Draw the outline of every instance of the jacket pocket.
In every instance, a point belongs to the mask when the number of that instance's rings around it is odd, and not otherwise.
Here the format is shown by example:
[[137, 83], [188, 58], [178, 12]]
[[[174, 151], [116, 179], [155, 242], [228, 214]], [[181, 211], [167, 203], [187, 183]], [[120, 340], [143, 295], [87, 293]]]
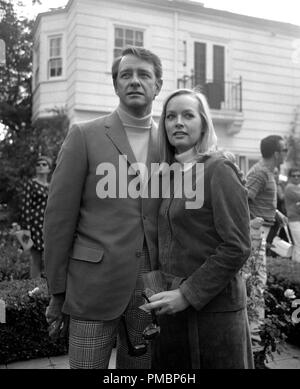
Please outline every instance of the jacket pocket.
[[102, 261], [104, 254], [104, 250], [101, 248], [92, 248], [75, 244], [72, 249], [70, 257], [73, 259], [87, 262], [98, 263]]

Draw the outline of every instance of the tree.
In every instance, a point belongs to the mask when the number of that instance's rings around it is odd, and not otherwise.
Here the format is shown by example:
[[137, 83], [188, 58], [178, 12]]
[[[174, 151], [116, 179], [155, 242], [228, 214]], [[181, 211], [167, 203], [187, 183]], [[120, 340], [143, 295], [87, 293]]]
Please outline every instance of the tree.
[[[11, 0], [0, 0], [0, 39], [4, 39], [6, 46], [6, 66], [0, 69], [0, 124], [5, 125], [5, 137], [0, 143], [0, 203], [7, 203], [12, 213], [12, 218], [17, 220], [19, 211], [20, 197], [24, 180], [31, 176], [34, 172], [35, 161], [39, 153], [48, 153], [55, 161], [56, 155], [65, 135], [68, 124], [67, 118], [63, 111], [57, 111], [53, 119], [41, 120], [32, 126], [31, 120], [32, 108], [32, 94], [31, 87], [32, 71], [33, 21], [25, 18], [19, 20]], [[40, 1], [33, 0], [33, 4]]]
[[0, 38], [3, 39], [6, 45], [6, 66], [1, 68], [0, 79], [0, 120], [6, 127], [12, 140], [20, 135], [23, 129], [30, 126], [31, 118], [31, 79], [32, 57], [32, 33], [33, 21], [25, 19], [18, 20], [15, 11], [11, 2], [6, 0], [0, 0], [0, 11], [3, 16], [0, 25]]
[[22, 164], [26, 170], [30, 159], [24, 162], [23, 144], [25, 144], [31, 125], [31, 75], [32, 53], [32, 30], [33, 22], [26, 19], [18, 20], [15, 10], [11, 2], [6, 0], [0, 0], [0, 10], [2, 18], [0, 24], [0, 38], [4, 40], [6, 47], [6, 65], [0, 69], [0, 122], [5, 126], [6, 134], [4, 139], [0, 144], [1, 168], [0, 173], [0, 202], [10, 203], [13, 204], [16, 198], [15, 194], [18, 187]]
[[300, 105], [297, 105], [294, 110], [293, 116], [294, 116], [292, 121], [291, 124], [290, 134], [288, 138], [288, 146], [289, 150], [287, 158], [289, 168], [291, 167], [295, 167], [300, 168], [300, 135], [298, 131], [297, 133], [297, 130], [300, 124], [299, 120], [300, 118]]

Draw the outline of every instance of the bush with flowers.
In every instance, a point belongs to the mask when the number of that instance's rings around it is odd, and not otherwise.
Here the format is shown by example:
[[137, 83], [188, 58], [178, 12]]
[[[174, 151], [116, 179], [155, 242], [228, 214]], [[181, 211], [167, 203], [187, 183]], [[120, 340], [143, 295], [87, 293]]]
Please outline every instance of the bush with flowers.
[[[254, 359], [256, 368], [266, 368], [264, 363], [273, 358], [274, 351], [279, 353], [284, 346], [286, 341], [296, 344], [300, 342], [300, 324], [294, 322], [292, 316], [295, 309], [293, 302], [296, 298], [300, 298], [300, 264], [286, 258], [278, 257], [267, 257], [267, 263], [265, 263], [265, 257], [266, 241], [261, 238], [261, 228], [263, 219], [256, 218], [250, 221], [250, 227], [252, 250], [249, 258], [241, 270], [246, 283], [247, 293], [247, 308], [249, 320], [252, 329], [251, 334], [254, 353]], [[260, 317], [264, 310], [264, 320]]]
[[265, 319], [260, 329], [261, 343], [263, 347], [257, 357], [266, 361], [267, 361], [273, 358], [273, 354], [276, 350], [279, 354], [284, 347], [286, 341], [290, 339], [293, 332], [300, 330], [296, 328], [297, 324], [293, 321], [292, 316], [294, 309], [292, 303], [293, 299], [296, 297], [294, 291], [291, 289], [287, 289], [279, 283], [277, 281], [273, 276], [269, 275], [269, 278], [265, 292]]
[[30, 272], [30, 264], [29, 253], [23, 251], [20, 247], [20, 245], [12, 233], [10, 229], [6, 228], [2, 228], [0, 231], [0, 282], [6, 280], [21, 279], [25, 279], [29, 278]]
[[45, 279], [29, 279], [30, 271], [30, 254], [21, 250], [20, 245], [14, 235], [15, 224], [11, 229], [3, 226], [0, 229], [0, 298], [5, 305], [5, 309], [6, 323], [0, 323], [0, 364], [6, 364], [12, 362], [34, 358], [66, 354], [67, 352], [67, 339], [59, 339], [55, 341], [48, 336], [48, 326], [45, 319], [45, 311], [49, 301], [49, 296]]
[[6, 310], [6, 323], [0, 323], [0, 364], [5, 364], [17, 361], [43, 357], [67, 354], [67, 338], [63, 338], [53, 341], [48, 334], [48, 325], [45, 319], [45, 311], [49, 302], [46, 281], [43, 279], [26, 280], [22, 280], [4, 281], [0, 282], [0, 298], [5, 302]]
[[[266, 303], [267, 309], [271, 312], [277, 313], [277, 316], [281, 317], [286, 320], [285, 325], [281, 325], [281, 330], [286, 336], [286, 341], [297, 346], [300, 346], [300, 324], [293, 321], [292, 316], [296, 309], [295, 303], [300, 299], [300, 263], [284, 258], [279, 257], [275, 258], [267, 258], [268, 278], [268, 293], [271, 295], [267, 298]], [[284, 324], [281, 321], [280, 324]]]
[[257, 257], [255, 252], [253, 252], [243, 270], [247, 288], [248, 300], [247, 308], [250, 322], [256, 319], [257, 312], [256, 307], [262, 304], [261, 296], [256, 294], [257, 287], [263, 291], [265, 314], [265, 318], [259, 332], [260, 338], [259, 347], [254, 350], [255, 367], [259, 369], [266, 368], [264, 363], [273, 359], [273, 353], [276, 352], [280, 353], [287, 342], [300, 346], [300, 323], [293, 322], [293, 313], [296, 309], [292, 302], [296, 299], [300, 299], [300, 264], [292, 261], [290, 259], [278, 257], [267, 257], [267, 285], [263, 286], [258, 275], [258, 269], [255, 263]]

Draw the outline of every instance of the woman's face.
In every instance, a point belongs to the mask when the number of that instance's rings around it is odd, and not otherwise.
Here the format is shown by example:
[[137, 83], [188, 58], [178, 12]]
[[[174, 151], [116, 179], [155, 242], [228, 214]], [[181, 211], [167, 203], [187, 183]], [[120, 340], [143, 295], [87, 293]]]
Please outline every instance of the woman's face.
[[166, 109], [165, 126], [168, 139], [171, 145], [175, 147], [177, 153], [181, 153], [193, 147], [197, 143], [200, 138], [202, 129], [202, 121], [199, 109], [199, 102], [194, 96], [186, 94], [184, 95], [179, 95], [172, 98], [167, 104]]
[[47, 161], [43, 160], [39, 160], [38, 162], [37, 160], [36, 167], [36, 173], [39, 174], [45, 174], [50, 172], [50, 169], [48, 164]]

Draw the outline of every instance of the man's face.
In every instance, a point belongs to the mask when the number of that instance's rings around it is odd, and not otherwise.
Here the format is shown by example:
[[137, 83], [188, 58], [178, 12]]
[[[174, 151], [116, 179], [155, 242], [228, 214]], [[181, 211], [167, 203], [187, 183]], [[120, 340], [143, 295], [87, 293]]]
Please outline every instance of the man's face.
[[120, 106], [127, 112], [135, 116], [141, 117], [151, 113], [152, 105], [153, 101], [160, 91], [162, 85], [162, 81], [156, 78], [153, 64], [132, 55], [128, 55], [123, 57], [119, 65], [118, 74], [115, 84], [115, 90], [120, 100]]
[[299, 185], [300, 183], [300, 170], [298, 171], [293, 171], [291, 174], [290, 179], [291, 183], [296, 184], [294, 185]]

